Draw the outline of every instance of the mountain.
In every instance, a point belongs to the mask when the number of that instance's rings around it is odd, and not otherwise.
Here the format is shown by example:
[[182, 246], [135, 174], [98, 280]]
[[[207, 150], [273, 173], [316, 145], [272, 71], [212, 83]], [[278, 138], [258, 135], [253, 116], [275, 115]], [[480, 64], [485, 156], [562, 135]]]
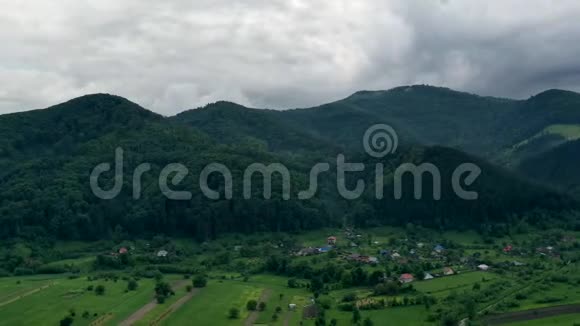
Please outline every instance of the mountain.
[[[104, 94], [86, 96], [42, 110], [0, 116], [0, 237], [54, 237], [64, 239], [99, 239], [115, 232], [126, 232], [136, 237], [158, 233], [188, 235], [201, 240], [214, 238], [226, 232], [296, 231], [344, 224], [365, 225], [414, 223], [436, 228], [470, 228], [492, 230], [524, 220], [534, 223], [573, 223], [578, 204], [568, 196], [524, 178], [516, 172], [488, 163], [481, 153], [491, 159], [512, 144], [532, 135], [542, 124], [524, 132], [517, 128], [507, 128], [499, 122], [522, 112], [522, 101], [487, 98], [440, 88], [413, 86], [382, 92], [359, 92], [343, 100], [314, 108], [285, 111], [257, 110], [226, 102], [219, 102], [166, 119], [122, 98]], [[427, 198], [418, 201], [413, 198], [413, 179], [408, 177], [403, 180], [404, 198], [394, 201], [394, 172], [401, 164], [409, 162], [416, 164], [433, 163], [440, 169], [442, 177], [442, 200]], [[243, 172], [253, 163], [282, 163], [291, 173], [291, 191], [289, 201], [282, 197], [281, 178], [275, 174], [271, 199], [267, 200], [261, 195], [264, 188], [260, 178], [254, 177], [251, 200], [242, 197]], [[98, 199], [92, 192], [89, 177], [94, 167], [104, 162], [114, 163], [116, 148], [123, 148], [123, 183], [119, 195], [111, 200]], [[375, 123], [388, 123], [396, 127], [401, 141], [397, 152], [381, 161], [362, 152], [362, 136], [367, 128]], [[350, 174], [346, 181], [349, 188], [354, 188], [357, 177], [366, 180], [366, 190], [358, 200], [342, 199], [337, 190], [336, 162], [338, 153], [343, 153], [349, 162], [363, 162], [367, 167], [363, 172]], [[482, 167], [483, 174], [469, 189], [480, 194], [480, 200], [464, 202], [455, 196], [450, 182], [453, 171], [466, 161]], [[213, 173], [208, 180], [211, 189], [218, 189], [222, 199], [208, 199], [199, 187], [200, 172], [210, 163], [223, 163], [232, 173], [234, 197], [230, 200], [223, 199], [226, 186], [221, 175]], [[192, 192], [189, 200], [170, 200], [161, 192], [159, 185], [160, 172], [170, 163], [182, 163], [187, 169], [187, 176], [170, 188]], [[331, 169], [321, 177], [318, 194], [309, 200], [298, 200], [299, 191], [308, 189], [312, 166], [327, 161]], [[372, 195], [376, 179], [374, 168], [377, 163], [384, 163], [384, 198], [379, 200]], [[151, 163], [151, 170], [142, 174], [140, 198], [134, 199], [134, 171], [142, 163]], [[115, 180], [113, 172], [105, 172], [98, 181], [103, 189], [112, 189]], [[487, 128], [498, 128], [488, 139], [481, 138]], [[425, 189], [430, 189], [428, 178]]]
[[[580, 138], [580, 94], [561, 90], [548, 90], [526, 100], [514, 100], [480, 96], [439, 87], [417, 85], [399, 87], [386, 91], [360, 91], [342, 100], [316, 107], [284, 111], [258, 110], [221, 102], [199, 109], [186, 111], [172, 119], [199, 129], [231, 144], [249, 137], [258, 139], [270, 150], [330, 149], [337, 150], [362, 151], [362, 138], [368, 127], [379, 123], [388, 124], [396, 130], [400, 143], [407, 145], [443, 146], [454, 148], [534, 178], [529, 167], [532, 163], [541, 171], [543, 157], [549, 160], [555, 149]], [[556, 178], [549, 184], [564, 190], [580, 185], [571, 185]]]

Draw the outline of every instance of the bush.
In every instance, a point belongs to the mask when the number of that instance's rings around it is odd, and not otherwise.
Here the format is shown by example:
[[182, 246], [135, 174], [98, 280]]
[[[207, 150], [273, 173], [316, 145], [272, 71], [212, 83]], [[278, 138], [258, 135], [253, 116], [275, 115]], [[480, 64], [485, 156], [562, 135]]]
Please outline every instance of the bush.
[[138, 284], [136, 280], [134, 279], [130, 279], [128, 282], [127, 286], [127, 290], [132, 291], [133, 291], [137, 290], [138, 286]]
[[74, 320], [73, 317], [69, 316], [67, 316], [60, 320], [60, 326], [70, 326], [72, 325]]
[[235, 308], [231, 308], [228, 313], [228, 318], [231, 319], [238, 319], [240, 314], [239, 309]]
[[98, 295], [104, 295], [105, 293], [105, 289], [104, 285], [97, 285], [95, 289], [95, 294]]
[[14, 271], [14, 275], [19, 276], [26, 275], [30, 275], [34, 274], [34, 270], [30, 269], [31, 268], [17, 267]]
[[255, 311], [257, 308], [258, 303], [257, 302], [256, 300], [249, 300], [246, 305], [247, 310], [251, 311]]
[[356, 301], [356, 294], [354, 293], [347, 293], [349, 294], [345, 294], [342, 299], [342, 302], [352, 302]]
[[202, 275], [197, 275], [192, 281], [192, 283], [193, 287], [197, 288], [201, 288], [205, 287], [207, 283], [207, 279]]
[[266, 308], [266, 303], [264, 302], [260, 302], [258, 306], [258, 310], [260, 311], [264, 311]]
[[518, 293], [517, 295], [516, 293], [515, 299], [519, 300], [523, 300], [527, 299], [527, 296], [526, 295], [522, 293]]
[[355, 306], [353, 303], [343, 303], [338, 305], [338, 309], [341, 311], [344, 311], [349, 312], [354, 310]]
[[187, 285], [186, 287], [186, 291], [189, 292], [191, 292], [193, 288], [193, 286], [191, 285]]

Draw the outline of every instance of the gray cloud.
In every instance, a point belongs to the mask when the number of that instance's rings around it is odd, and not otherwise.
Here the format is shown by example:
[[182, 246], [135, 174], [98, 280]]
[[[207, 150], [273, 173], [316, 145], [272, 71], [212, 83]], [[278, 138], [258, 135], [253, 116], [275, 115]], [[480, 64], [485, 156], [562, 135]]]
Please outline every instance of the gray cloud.
[[485, 1], [429, 1], [251, 0], [235, 3], [223, 0], [172, 1], [116, 0], [57, 0], [46, 2], [27, 0], [0, 0], [2, 7], [0, 14], [0, 113], [45, 107], [86, 93], [107, 92], [124, 96], [150, 109], [167, 115], [223, 99], [255, 107], [284, 108], [313, 106], [341, 98], [361, 89], [385, 89], [403, 84], [428, 83], [489, 95], [509, 97], [526, 97], [544, 89], [556, 87], [580, 91], [580, 2], [563, 0], [556, 3], [541, 0]]

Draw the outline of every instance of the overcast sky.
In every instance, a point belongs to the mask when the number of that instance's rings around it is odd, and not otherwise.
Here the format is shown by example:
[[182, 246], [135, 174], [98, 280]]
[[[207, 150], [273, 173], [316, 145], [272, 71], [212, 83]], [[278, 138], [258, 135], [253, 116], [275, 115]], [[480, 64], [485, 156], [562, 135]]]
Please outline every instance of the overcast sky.
[[336, 100], [362, 89], [386, 89], [401, 85], [420, 83], [439, 85], [486, 95], [523, 98], [548, 88], [562, 88], [580, 91], [580, 1], [548, 1], [402, 0], [398, 1], [306, 0], [179, 0], [165, 1], [125, 0], [0, 0], [0, 113], [42, 108], [85, 94], [102, 92], [121, 95], [154, 111], [167, 115], [223, 99], [254, 107], [283, 108], [306, 107]]

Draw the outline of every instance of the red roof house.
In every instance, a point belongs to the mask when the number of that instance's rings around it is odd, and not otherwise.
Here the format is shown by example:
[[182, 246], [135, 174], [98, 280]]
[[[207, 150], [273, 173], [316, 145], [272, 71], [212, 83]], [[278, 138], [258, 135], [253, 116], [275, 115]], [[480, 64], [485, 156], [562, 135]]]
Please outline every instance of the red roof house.
[[514, 248], [510, 245], [509, 245], [504, 248], [503, 249], [504, 253], [508, 253], [512, 251], [513, 249]]
[[124, 254], [128, 253], [128, 249], [124, 247], [123, 247], [119, 249], [119, 254]]
[[414, 278], [412, 274], [406, 273], [404, 274], [403, 274], [399, 277], [399, 281], [402, 283], [409, 283], [414, 281]]

